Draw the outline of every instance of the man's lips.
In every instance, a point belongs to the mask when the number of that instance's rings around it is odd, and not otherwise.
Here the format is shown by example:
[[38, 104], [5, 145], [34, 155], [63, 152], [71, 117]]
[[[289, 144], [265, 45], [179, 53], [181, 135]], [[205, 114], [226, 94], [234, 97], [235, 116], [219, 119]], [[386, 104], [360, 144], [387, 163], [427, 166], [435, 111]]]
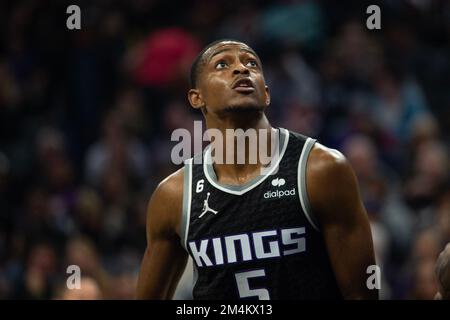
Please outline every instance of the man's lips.
[[255, 89], [252, 82], [249, 78], [243, 78], [238, 80], [233, 84], [232, 88], [237, 91], [241, 93], [250, 93], [255, 91]]
[[237, 86], [239, 87], [234, 88], [234, 90], [240, 93], [251, 93], [255, 91], [256, 90], [252, 87], [241, 87]]

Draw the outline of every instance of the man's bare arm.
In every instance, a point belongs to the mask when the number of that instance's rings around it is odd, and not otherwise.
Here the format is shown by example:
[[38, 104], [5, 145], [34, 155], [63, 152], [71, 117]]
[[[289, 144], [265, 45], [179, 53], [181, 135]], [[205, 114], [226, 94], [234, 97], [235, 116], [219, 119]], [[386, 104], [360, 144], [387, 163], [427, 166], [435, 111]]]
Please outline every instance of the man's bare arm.
[[161, 182], [153, 194], [149, 202], [147, 214], [147, 247], [142, 262], [137, 287], [137, 299], [171, 299], [187, 262], [187, 252], [182, 248], [179, 235], [179, 226], [181, 218], [182, 207], [183, 181], [183, 168]]
[[367, 215], [361, 200], [355, 175], [350, 165], [342, 154], [335, 150], [329, 149], [316, 143], [309, 157], [307, 171], [307, 185], [312, 209], [319, 221], [333, 269], [340, 289], [345, 299], [378, 299], [378, 291], [369, 289], [366, 284], [367, 278], [367, 267], [375, 264], [372, 236]]

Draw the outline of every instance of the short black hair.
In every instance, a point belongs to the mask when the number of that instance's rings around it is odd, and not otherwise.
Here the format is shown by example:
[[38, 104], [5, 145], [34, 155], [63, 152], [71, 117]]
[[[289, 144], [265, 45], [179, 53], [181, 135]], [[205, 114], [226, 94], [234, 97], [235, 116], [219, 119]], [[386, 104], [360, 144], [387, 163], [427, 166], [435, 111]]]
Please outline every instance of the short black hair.
[[193, 89], [197, 87], [197, 84], [198, 76], [204, 63], [204, 55], [207, 50], [219, 43], [224, 42], [234, 42], [243, 44], [249, 47], [245, 42], [239, 40], [227, 38], [223, 38], [225, 39], [220, 39], [212, 42], [205, 46], [202, 50], [197, 56], [194, 60], [191, 66], [190, 75], [190, 88]]

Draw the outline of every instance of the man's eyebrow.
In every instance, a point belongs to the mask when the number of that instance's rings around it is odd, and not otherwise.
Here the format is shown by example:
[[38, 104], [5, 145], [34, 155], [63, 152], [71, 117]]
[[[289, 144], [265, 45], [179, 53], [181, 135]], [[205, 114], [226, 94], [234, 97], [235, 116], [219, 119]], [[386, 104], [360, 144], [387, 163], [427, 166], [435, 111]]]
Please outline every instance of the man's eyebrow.
[[[228, 48], [224, 48], [226, 49], [222, 49], [216, 52], [209, 57], [208, 62], [210, 62], [211, 61], [213, 57], [221, 53], [226, 51], [230, 51], [232, 49]], [[250, 49], [242, 48], [241, 47], [240, 51], [244, 51], [253, 55], [258, 58], [258, 57], [254, 51]]]

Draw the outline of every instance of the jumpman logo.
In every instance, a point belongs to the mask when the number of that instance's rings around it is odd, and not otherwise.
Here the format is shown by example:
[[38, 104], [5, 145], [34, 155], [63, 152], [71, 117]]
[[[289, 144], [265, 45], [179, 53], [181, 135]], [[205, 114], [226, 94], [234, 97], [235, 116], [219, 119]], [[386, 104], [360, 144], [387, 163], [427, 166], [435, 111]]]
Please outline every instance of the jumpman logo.
[[208, 204], [208, 200], [210, 195], [210, 192], [207, 193], [207, 197], [204, 201], [203, 210], [199, 217], [200, 218], [209, 211], [213, 213], [213, 214], [217, 214], [218, 212], [218, 211], [211, 209]]

